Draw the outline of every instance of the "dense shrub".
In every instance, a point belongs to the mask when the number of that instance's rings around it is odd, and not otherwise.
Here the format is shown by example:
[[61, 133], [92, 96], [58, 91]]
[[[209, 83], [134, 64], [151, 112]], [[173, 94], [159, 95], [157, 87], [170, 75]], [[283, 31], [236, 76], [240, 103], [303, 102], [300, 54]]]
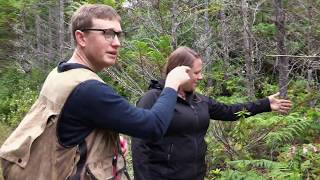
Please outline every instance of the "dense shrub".
[[1, 122], [13, 127], [18, 124], [34, 102], [40, 89], [40, 88], [45, 76], [45, 73], [37, 69], [33, 69], [30, 73], [26, 73], [20, 70], [15, 66], [10, 66], [0, 72], [0, 120]]

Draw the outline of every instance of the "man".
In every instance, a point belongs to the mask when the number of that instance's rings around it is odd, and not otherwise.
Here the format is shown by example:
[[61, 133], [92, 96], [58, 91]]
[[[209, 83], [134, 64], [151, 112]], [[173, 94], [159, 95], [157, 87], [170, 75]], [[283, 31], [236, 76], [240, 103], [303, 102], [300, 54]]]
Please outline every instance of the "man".
[[151, 137], [158, 138], [164, 134], [170, 123], [176, 101], [178, 86], [189, 79], [187, 72], [190, 68], [183, 66], [176, 68], [168, 76], [163, 93], [152, 109], [146, 110], [136, 108], [128, 103], [125, 99], [118, 95], [95, 74], [99, 71], [115, 64], [118, 53], [122, 31], [120, 23], [120, 18], [114, 9], [105, 5], [84, 5], [77, 10], [71, 18], [72, 34], [76, 43], [76, 47], [72, 56], [69, 61], [60, 63], [57, 68], [53, 69], [44, 83], [41, 91], [37, 100], [23, 120], [2, 146], [0, 150], [4, 179], [50, 180], [71, 179], [124, 179], [128, 178], [125, 168], [125, 162], [120, 152], [118, 132], [141, 138]]

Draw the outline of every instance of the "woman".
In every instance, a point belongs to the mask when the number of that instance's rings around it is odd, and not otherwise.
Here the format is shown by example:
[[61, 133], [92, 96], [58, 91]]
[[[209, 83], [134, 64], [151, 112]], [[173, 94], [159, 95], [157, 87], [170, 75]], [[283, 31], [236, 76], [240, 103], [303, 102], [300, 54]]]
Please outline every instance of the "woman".
[[[183, 65], [191, 68], [189, 72], [190, 80], [179, 87], [177, 103], [175, 107], [174, 115], [170, 125], [165, 135], [162, 139], [156, 141], [152, 140], [144, 140], [136, 138], [132, 138], [132, 150], [134, 174], [136, 180], [165, 180], [169, 179], [180, 180], [203, 180], [206, 172], [205, 158], [206, 146], [204, 138], [208, 128], [210, 119], [229, 121], [233, 121], [239, 118], [235, 113], [245, 109], [250, 112], [250, 116], [260, 113], [274, 110], [285, 114], [291, 108], [291, 102], [287, 100], [275, 99], [276, 94], [254, 102], [242, 104], [227, 105], [219, 103], [210, 98], [195, 92], [197, 84], [202, 78], [201, 69], [202, 71], [202, 61], [199, 55], [191, 49], [186, 47], [180, 47], [171, 53], [168, 59], [166, 70], [166, 75], [175, 67]], [[153, 81], [148, 92], [139, 100], [137, 106], [150, 109], [160, 94], [163, 87], [163, 82]]]

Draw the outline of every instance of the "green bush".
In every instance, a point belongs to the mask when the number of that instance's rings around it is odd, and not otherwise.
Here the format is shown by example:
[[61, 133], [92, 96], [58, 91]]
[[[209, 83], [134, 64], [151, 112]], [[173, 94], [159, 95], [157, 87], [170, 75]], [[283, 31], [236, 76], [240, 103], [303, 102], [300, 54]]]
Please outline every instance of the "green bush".
[[39, 70], [34, 69], [29, 73], [25, 73], [15, 66], [10, 66], [3, 70], [0, 74], [0, 121], [5, 124], [14, 127], [21, 121], [23, 117], [28, 111], [31, 106], [34, 102], [40, 89], [42, 82], [44, 81], [45, 73]]
[[[319, 151], [320, 149], [318, 143], [320, 138], [319, 131], [320, 114], [317, 106], [310, 108], [305, 102], [308, 97], [304, 88], [299, 88], [302, 81], [293, 82], [294, 90], [289, 89], [289, 98], [293, 100], [294, 106], [293, 110], [287, 115], [278, 115], [274, 113], [264, 113], [248, 118], [243, 118], [243, 116], [246, 112], [244, 111], [239, 114], [242, 118], [235, 122], [225, 122], [213, 121], [210, 126], [206, 138], [208, 145], [208, 150], [206, 158], [208, 169], [207, 179], [248, 179], [252, 177], [256, 179], [314, 179], [320, 175], [319, 167], [320, 159]], [[230, 103], [242, 102], [245, 100], [238, 96], [232, 96], [230, 97], [217, 97], [221, 102]]]

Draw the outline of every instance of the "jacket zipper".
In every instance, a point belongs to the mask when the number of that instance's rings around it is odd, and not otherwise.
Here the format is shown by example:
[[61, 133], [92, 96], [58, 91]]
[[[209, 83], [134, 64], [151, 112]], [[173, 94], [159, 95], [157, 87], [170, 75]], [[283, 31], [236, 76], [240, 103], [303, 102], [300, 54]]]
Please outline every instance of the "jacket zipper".
[[167, 158], [168, 166], [171, 159], [171, 156], [173, 148], [173, 143], [171, 143], [169, 147], [169, 150], [167, 156]]
[[[196, 173], [194, 174], [198, 174], [197, 171], [198, 171], [196, 163], [198, 156], [198, 148], [197, 137], [193, 137], [195, 145], [195, 157], [194, 161], [196, 161], [192, 164], [194, 164], [194, 169]], [[194, 113], [196, 121], [196, 127], [198, 131], [199, 128], [199, 122], [198, 113], [194, 106], [192, 105], [190, 105], [190, 106]]]

